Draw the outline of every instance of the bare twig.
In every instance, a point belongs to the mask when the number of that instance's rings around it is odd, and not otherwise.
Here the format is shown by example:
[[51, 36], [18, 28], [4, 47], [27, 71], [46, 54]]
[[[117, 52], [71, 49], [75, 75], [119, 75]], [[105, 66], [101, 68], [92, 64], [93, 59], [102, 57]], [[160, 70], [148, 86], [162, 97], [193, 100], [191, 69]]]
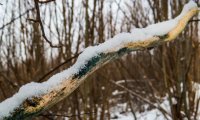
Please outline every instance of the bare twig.
[[15, 83], [12, 82], [7, 76], [0, 72], [0, 74], [10, 85], [14, 88], [19, 88], [19, 85]]
[[32, 22], [38, 22], [40, 21], [33, 19], [29, 18], [25, 19]]
[[79, 53], [68, 59], [54, 68], [48, 72], [37, 81], [37, 82], [41, 82], [48, 76], [58, 69], [62, 66], [68, 63], [79, 56], [79, 55], [83, 52]]
[[31, 8], [27, 10], [23, 13], [18, 16], [19, 17], [14, 18], [10, 21], [0, 27], [0, 30], [4, 29], [5, 27], [13, 23], [17, 20], [19, 19], [31, 11], [32, 11], [36, 8]]
[[44, 29], [44, 26], [43, 26], [40, 14], [40, 8], [38, 2], [38, 0], [34, 0], [35, 4], [36, 14], [37, 12], [37, 17], [35, 21], [37, 21], [39, 24], [41, 28], [42, 35], [46, 42], [53, 48], [59, 48], [62, 46], [60, 45], [53, 45], [51, 41], [49, 40], [48, 39], [46, 36]]
[[53, 0], [41, 1], [38, 0], [38, 3], [45, 4], [51, 2], [55, 2], [55, 0]]

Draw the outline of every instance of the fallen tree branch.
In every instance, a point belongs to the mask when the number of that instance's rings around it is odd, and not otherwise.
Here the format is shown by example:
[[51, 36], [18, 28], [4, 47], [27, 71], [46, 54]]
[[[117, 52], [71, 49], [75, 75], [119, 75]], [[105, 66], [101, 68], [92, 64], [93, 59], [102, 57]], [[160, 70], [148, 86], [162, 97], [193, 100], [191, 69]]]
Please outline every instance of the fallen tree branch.
[[[137, 29], [132, 33], [124, 33], [120, 34], [109, 40], [97, 46], [87, 48], [78, 58], [76, 63], [73, 66], [66, 70], [51, 77], [48, 81], [41, 83], [31, 83], [24, 86], [20, 88], [19, 92], [12, 97], [0, 103], [0, 119], [11, 120], [17, 120], [30, 119], [38, 115], [42, 112], [48, 109], [72, 93], [85, 79], [99, 68], [103, 66], [112, 60], [119, 58], [123, 55], [131, 52], [132, 51], [142, 50], [154, 47], [173, 40], [182, 32], [191, 18], [198, 13], [198, 8], [192, 3], [193, 6], [189, 5], [190, 8], [184, 8], [183, 12], [176, 19], [154, 25], [148, 27], [143, 29]], [[166, 30], [163, 33], [163, 25]], [[155, 30], [157, 32], [151, 32]], [[139, 32], [140, 36], [137, 36]]]

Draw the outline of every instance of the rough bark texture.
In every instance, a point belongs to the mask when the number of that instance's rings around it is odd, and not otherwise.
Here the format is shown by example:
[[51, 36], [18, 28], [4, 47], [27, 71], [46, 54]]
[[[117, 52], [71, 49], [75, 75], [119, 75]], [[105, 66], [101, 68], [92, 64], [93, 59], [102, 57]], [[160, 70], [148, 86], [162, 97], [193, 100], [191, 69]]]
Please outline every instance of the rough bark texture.
[[17, 120], [30, 119], [35, 116], [46, 110], [54, 105], [69, 95], [91, 74], [96, 70], [106, 64], [110, 61], [120, 57], [121, 56], [130, 52], [133, 51], [141, 50], [151, 48], [173, 40], [174, 39], [178, 36], [180, 32], [182, 32], [185, 27], [190, 19], [196, 14], [198, 13], [198, 8], [194, 8], [184, 15], [182, 19], [180, 20], [178, 25], [172, 30], [167, 34], [163, 36], [155, 36], [151, 38], [141, 42], [131, 42], [122, 46], [121, 48], [120, 46], [117, 48], [113, 48], [104, 53], [101, 53], [99, 57], [94, 57], [90, 60], [88, 62], [85, 68], [81, 69], [78, 74], [75, 75], [64, 81], [53, 90], [50, 92], [40, 97], [33, 97], [24, 101], [21, 105], [21, 106], [16, 109], [9, 117], [3, 119], [8, 120]]

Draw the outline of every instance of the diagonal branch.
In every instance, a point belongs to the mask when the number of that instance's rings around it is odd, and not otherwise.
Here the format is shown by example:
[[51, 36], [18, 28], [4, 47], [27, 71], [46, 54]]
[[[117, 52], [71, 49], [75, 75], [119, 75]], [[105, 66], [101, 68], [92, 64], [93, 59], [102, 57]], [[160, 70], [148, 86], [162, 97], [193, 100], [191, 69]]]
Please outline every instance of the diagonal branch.
[[[85, 79], [99, 68], [103, 66], [109, 62], [115, 59], [119, 58], [125, 54], [129, 53], [132, 51], [142, 50], [154, 47], [173, 40], [182, 32], [191, 18], [198, 13], [198, 9], [196, 6], [192, 6], [192, 8], [187, 8], [183, 10], [184, 12], [179, 16], [173, 20], [149, 26], [149, 27], [141, 29], [136, 29], [134, 33], [124, 33], [120, 34], [109, 40], [97, 46], [92, 47], [88, 47], [82, 54], [80, 54], [76, 62], [73, 66], [66, 70], [51, 77], [48, 81], [41, 83], [30, 83], [20, 88], [19, 92], [12, 97], [4, 101], [0, 105], [0, 119], [11, 120], [18, 120], [29, 119], [40, 114], [42, 112], [48, 109], [72, 93]], [[163, 32], [163, 25], [167, 30]], [[170, 23], [175, 23], [173, 27]], [[152, 33], [152, 31], [156, 31], [156, 33]], [[141, 36], [137, 36], [139, 32]]]
[[12, 19], [10, 19], [12, 20], [4, 24], [0, 27], [0, 30], [3, 30], [6, 26], [10, 25], [16, 21], [17, 20], [21, 18], [27, 14], [35, 9], [36, 8], [31, 8], [27, 10], [18, 16]]
[[70, 62], [74, 59], [78, 57], [81, 53], [79, 53], [77, 54], [72, 57], [68, 59], [62, 63], [58, 65], [54, 68], [48, 72], [38, 80], [37, 81], [37, 82], [41, 82], [48, 76], [57, 70], [62, 66]]

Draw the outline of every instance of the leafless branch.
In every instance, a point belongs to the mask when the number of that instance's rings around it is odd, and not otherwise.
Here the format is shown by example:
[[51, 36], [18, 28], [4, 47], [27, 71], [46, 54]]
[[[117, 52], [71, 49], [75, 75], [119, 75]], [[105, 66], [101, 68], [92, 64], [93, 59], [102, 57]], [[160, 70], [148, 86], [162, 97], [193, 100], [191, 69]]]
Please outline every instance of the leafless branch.
[[68, 59], [54, 68], [48, 72], [37, 81], [37, 82], [41, 82], [48, 76], [58, 69], [62, 66], [68, 63], [79, 56], [79, 55], [83, 52], [79, 53]]
[[25, 19], [32, 22], [38, 22], [40, 21], [33, 19], [29, 18]]
[[35, 21], [37, 21], [39, 24], [41, 29], [42, 35], [46, 42], [53, 48], [59, 48], [62, 46], [60, 45], [53, 45], [51, 41], [49, 40], [48, 39], [46, 36], [44, 29], [44, 27], [41, 19], [40, 12], [40, 8], [38, 2], [38, 0], [34, 0], [36, 12], [37, 13], [37, 17]]
[[55, 2], [55, 0], [51, 0], [43, 1], [38, 0], [38, 3], [45, 4], [51, 2]]
[[0, 72], [0, 74], [10, 85], [14, 88], [19, 88], [19, 85], [12, 82], [7, 76]]
[[0, 27], [0, 30], [4, 29], [5, 27], [13, 23], [17, 20], [24, 16], [25, 15], [29, 12], [34, 10], [36, 8], [31, 8], [27, 10], [23, 13], [18, 16], [19, 17], [14, 18], [10, 21]]

